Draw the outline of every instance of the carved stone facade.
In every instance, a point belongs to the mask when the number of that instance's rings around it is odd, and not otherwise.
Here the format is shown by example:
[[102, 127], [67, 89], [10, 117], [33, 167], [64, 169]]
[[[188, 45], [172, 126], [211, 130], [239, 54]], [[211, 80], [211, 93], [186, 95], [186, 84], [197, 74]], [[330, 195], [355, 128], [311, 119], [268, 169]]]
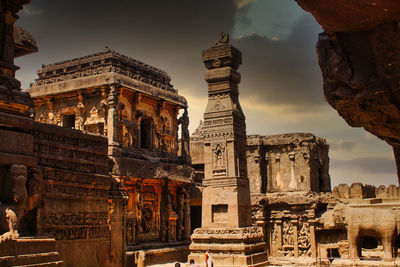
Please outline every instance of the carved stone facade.
[[[252, 195], [262, 194], [274, 192], [311, 192], [330, 192], [331, 188], [329, 172], [329, 159], [328, 155], [329, 147], [325, 140], [310, 133], [292, 133], [290, 134], [268, 135], [264, 136], [256, 135], [251, 135], [247, 136], [246, 156], [247, 156], [247, 172], [250, 182], [250, 190]], [[204, 157], [202, 156], [204, 140], [200, 133], [203, 131], [204, 125], [202, 121], [198, 128], [191, 138], [191, 154], [193, 167], [199, 172], [204, 169]]]
[[[120, 230], [125, 236], [123, 242], [118, 240], [120, 246], [126, 248], [128, 257], [127, 265], [143, 264], [146, 253], [142, 254], [144, 248], [157, 248], [162, 250], [166, 246], [181, 246], [188, 243], [190, 235], [190, 212], [188, 192], [193, 170], [190, 166], [187, 102], [184, 97], [180, 96], [170, 83], [170, 78], [165, 72], [106, 48], [103, 52], [80, 58], [43, 66], [38, 72], [39, 77], [27, 91], [31, 94], [35, 105], [35, 121], [61, 126], [63, 131], [74, 131], [66, 128], [72, 128], [96, 135], [92, 137], [108, 140], [103, 154], [89, 153], [85, 147], [97, 147], [90, 144], [78, 143], [79, 147], [64, 151], [52, 146], [57, 142], [64, 143], [63, 139], [57, 141], [47, 142], [38, 141], [40, 151], [51, 151], [59, 157], [44, 159], [45, 164], [49, 162], [61, 170], [71, 168], [88, 174], [80, 176], [80, 183], [90, 183], [84, 187], [69, 187], [56, 182], [48, 186], [58, 195], [71, 194], [88, 197], [107, 197], [109, 185], [92, 186], [101, 183], [102, 179], [93, 180], [89, 175], [96, 173], [109, 174], [109, 166], [114, 179], [120, 181], [129, 199], [125, 206], [119, 207], [124, 216]], [[113, 238], [103, 221], [110, 221], [102, 209], [83, 214], [76, 211], [52, 214], [50, 221], [46, 221], [49, 231], [58, 239], [107, 238], [112, 242]], [[61, 154], [82, 159], [77, 163], [60, 160]], [[60, 227], [69, 219], [78, 223], [73, 227]], [[111, 164], [102, 159], [107, 154], [111, 159]], [[81, 223], [88, 220], [92, 223], [83, 228]], [[182, 136], [177, 135], [180, 124]], [[182, 115], [178, 117], [180, 109], [183, 109]], [[108, 204], [114, 205], [114, 200]]]

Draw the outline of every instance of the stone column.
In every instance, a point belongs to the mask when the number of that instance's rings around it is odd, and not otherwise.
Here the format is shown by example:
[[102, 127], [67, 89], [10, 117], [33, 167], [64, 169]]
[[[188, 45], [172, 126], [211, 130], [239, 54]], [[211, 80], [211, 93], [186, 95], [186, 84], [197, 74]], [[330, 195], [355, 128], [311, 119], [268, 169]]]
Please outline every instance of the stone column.
[[114, 163], [113, 170], [113, 174], [117, 175], [121, 175], [121, 160], [122, 152], [119, 138], [120, 134], [119, 123], [118, 111], [117, 109], [118, 105], [118, 101], [117, 88], [118, 84], [114, 83], [110, 85], [110, 92], [108, 98], [108, 112], [107, 125], [108, 147], [108, 155], [113, 159]]
[[[0, 110], [10, 113], [27, 116], [27, 110], [34, 105], [28, 93], [21, 92], [20, 83], [15, 77], [15, 73], [19, 68], [14, 63], [14, 58], [19, 55], [15, 55], [15, 46], [14, 35], [15, 23], [18, 18], [17, 14], [22, 8], [26, 4], [30, 2], [30, 0], [2, 0], [0, 6], [0, 75]], [[28, 54], [32, 52], [37, 52], [37, 47], [35, 51], [31, 51], [23, 54]], [[33, 39], [31, 45], [37, 45]]]
[[295, 178], [295, 153], [291, 152], [290, 154], [289, 152], [289, 158], [291, 166], [291, 177], [290, 181], [289, 186], [290, 189], [297, 190], [297, 180]]
[[266, 153], [265, 157], [266, 171], [267, 187], [267, 192], [269, 192], [271, 191], [273, 187], [272, 182], [272, 173], [269, 172], [271, 172], [271, 168], [269, 164], [270, 162], [270, 158]]
[[184, 191], [185, 202], [184, 205], [184, 238], [185, 240], [190, 239], [191, 230], [190, 217], [190, 198], [188, 190], [188, 188], [185, 188]]
[[282, 221], [283, 223], [282, 219], [278, 219], [280, 220], [275, 220], [275, 221], [277, 228], [278, 235], [277, 236], [277, 248], [278, 250], [282, 250], [283, 239], [282, 230]]
[[294, 257], [297, 258], [299, 257], [298, 240], [298, 219], [292, 219], [291, 222], [293, 226], [293, 235], [294, 241], [293, 239], [294, 253]]
[[168, 180], [164, 179], [162, 186], [161, 198], [160, 211], [160, 240], [163, 242], [167, 242], [168, 238], [168, 231], [169, 223], [168, 218], [169, 214], [168, 201]]
[[315, 223], [316, 223], [315, 219], [308, 219], [308, 221], [310, 224], [310, 231], [311, 247], [312, 257], [315, 259], [317, 259], [317, 254], [318, 256], [317, 249], [317, 245], [315, 233]]
[[105, 86], [101, 87], [101, 93], [102, 99], [100, 102], [100, 106], [103, 113], [104, 123], [104, 130], [103, 135], [107, 136], [107, 132], [108, 114], [108, 96]]

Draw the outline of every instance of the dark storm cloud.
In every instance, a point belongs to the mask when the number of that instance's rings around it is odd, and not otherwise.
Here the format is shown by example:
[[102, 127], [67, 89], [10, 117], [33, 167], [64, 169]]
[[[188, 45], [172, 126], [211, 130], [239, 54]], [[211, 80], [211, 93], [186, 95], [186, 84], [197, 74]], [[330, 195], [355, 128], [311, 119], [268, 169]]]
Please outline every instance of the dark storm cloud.
[[391, 174], [396, 175], [396, 167], [393, 158], [389, 157], [361, 157], [351, 160], [345, 160], [331, 159], [330, 164], [330, 168], [340, 170], [340, 169], [345, 170], [348, 172], [357, 171], [357, 172], [377, 174]]
[[280, 40], [271, 36], [261, 36], [256, 34], [238, 39], [233, 42], [243, 53], [243, 66], [240, 68], [243, 75], [243, 81], [241, 85], [241, 94], [244, 96], [250, 96], [255, 95], [259, 99], [266, 104], [277, 105], [281, 104], [290, 105], [295, 105], [304, 109], [311, 109], [316, 105], [325, 104], [323, 99], [321, 74], [318, 65], [315, 49], [316, 40], [318, 34], [321, 30], [312, 17], [308, 15], [304, 15], [293, 28], [291, 33], [287, 39]]
[[220, 31], [231, 32], [235, 22], [235, 17], [237, 9], [234, 0], [171, 0], [167, 1], [153, 0], [125, 0], [113, 1], [99, 0], [95, 1], [59, 0], [36, 0], [27, 6], [27, 11], [20, 13], [21, 17], [18, 24], [29, 31], [37, 40], [40, 52], [21, 59], [17, 62], [23, 68], [19, 75], [24, 82], [24, 77], [31, 77], [42, 63], [50, 63], [102, 51], [105, 46], [129, 56], [165, 70], [171, 75], [173, 84], [184, 88], [197, 84], [204, 84], [203, 75], [204, 69], [201, 60], [201, 50], [210, 46], [216, 38]]
[[[17, 63], [23, 68], [17, 73], [25, 86], [36, 77], [36, 72], [42, 63], [46, 64], [102, 51], [107, 46], [126, 55], [163, 69], [169, 73], [175, 86], [181, 94], [196, 97], [206, 97], [207, 91], [203, 77], [204, 67], [201, 61], [201, 50], [210, 47], [220, 31], [232, 32], [234, 26], [246, 17], [246, 12], [253, 1], [216, 0], [178, 0], [162, 1], [158, 0], [134, 1], [122, 0], [110, 2], [105, 0], [93, 1], [61, 0], [36, 0], [31, 3], [26, 11], [21, 13], [20, 25], [32, 33], [38, 42], [40, 52], [20, 59]], [[243, 52], [243, 64], [240, 69], [243, 79], [240, 86], [242, 96], [256, 96], [260, 104], [296, 106], [296, 110], [311, 110], [317, 105], [324, 104], [322, 94], [320, 72], [318, 68], [314, 46], [320, 29], [311, 16], [304, 16], [293, 28], [291, 33], [286, 40], [273, 40], [272, 36], [251, 35], [231, 42]], [[238, 9], [238, 3], [244, 4]]]

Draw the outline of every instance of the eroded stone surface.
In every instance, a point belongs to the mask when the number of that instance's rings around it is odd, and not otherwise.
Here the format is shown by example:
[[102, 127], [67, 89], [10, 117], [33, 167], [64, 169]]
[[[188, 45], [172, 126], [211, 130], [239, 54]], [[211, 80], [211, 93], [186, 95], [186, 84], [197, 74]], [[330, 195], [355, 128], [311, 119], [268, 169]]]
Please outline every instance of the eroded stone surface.
[[323, 76], [325, 97], [329, 104], [338, 111], [339, 115], [343, 117], [350, 126], [357, 127], [362, 127], [369, 132], [384, 140], [393, 146], [399, 174], [400, 166], [398, 153], [400, 141], [399, 128], [400, 109], [398, 89], [400, 82], [400, 55], [398, 47], [400, 46], [400, 3], [394, 0], [370, 1], [352, 1], [348, 0], [336, 1], [296, 0], [300, 6], [313, 15], [325, 30], [326, 32], [320, 35], [317, 47], [319, 62]]

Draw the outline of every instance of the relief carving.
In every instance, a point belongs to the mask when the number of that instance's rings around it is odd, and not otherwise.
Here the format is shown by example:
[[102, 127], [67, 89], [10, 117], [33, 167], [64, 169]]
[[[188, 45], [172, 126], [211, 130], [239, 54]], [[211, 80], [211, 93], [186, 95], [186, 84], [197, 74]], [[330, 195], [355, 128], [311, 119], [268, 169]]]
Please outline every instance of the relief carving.
[[311, 255], [311, 239], [310, 226], [308, 222], [304, 220], [301, 220], [300, 223], [301, 227], [298, 235], [298, 239], [299, 255], [302, 256], [310, 257]]
[[46, 222], [46, 226], [49, 236], [58, 240], [90, 239], [101, 238], [109, 238], [110, 234], [109, 227], [107, 223], [108, 216], [108, 212], [99, 212], [95, 213], [51, 213], [47, 215]]
[[272, 244], [277, 245], [278, 243], [278, 239], [279, 231], [278, 227], [276, 223], [273, 224], [272, 239]]
[[294, 244], [294, 227], [292, 223], [287, 221], [284, 221], [283, 224], [282, 234], [283, 240], [283, 245], [289, 246], [293, 246]]
[[219, 144], [217, 144], [213, 150], [213, 171], [214, 175], [225, 175], [226, 173], [226, 165], [225, 160], [226, 162], [225, 155], [225, 147]]

